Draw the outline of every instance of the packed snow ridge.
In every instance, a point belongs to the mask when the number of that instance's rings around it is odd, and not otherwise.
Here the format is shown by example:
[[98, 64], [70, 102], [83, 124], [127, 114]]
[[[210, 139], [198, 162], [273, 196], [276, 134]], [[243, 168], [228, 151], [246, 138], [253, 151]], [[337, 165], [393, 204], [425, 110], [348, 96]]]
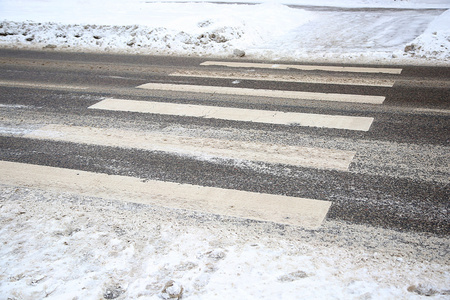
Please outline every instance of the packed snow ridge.
[[[376, 1], [343, 1], [341, 6], [351, 5], [358, 7], [370, 4], [375, 7], [370, 9], [328, 8], [319, 10], [309, 6], [295, 6], [282, 4], [278, 1], [248, 4], [223, 4], [200, 2], [183, 2], [121, 1], [117, 0], [88, 2], [72, 0], [62, 2], [54, 0], [44, 1], [8, 1], [3, 1], [0, 11], [0, 47], [34, 49], [48, 48], [63, 51], [76, 51], [175, 55], [194, 55], [228, 57], [233, 55], [269, 59], [310, 60], [352, 60], [356, 62], [406, 62], [410, 60], [435, 63], [446, 63], [450, 58], [450, 12], [445, 5], [431, 6], [418, 6], [415, 1], [397, 1], [395, 7], [390, 0]], [[307, 5], [312, 1], [297, 1], [296, 4]], [[325, 1], [318, 1], [325, 5], [330, 4]]]

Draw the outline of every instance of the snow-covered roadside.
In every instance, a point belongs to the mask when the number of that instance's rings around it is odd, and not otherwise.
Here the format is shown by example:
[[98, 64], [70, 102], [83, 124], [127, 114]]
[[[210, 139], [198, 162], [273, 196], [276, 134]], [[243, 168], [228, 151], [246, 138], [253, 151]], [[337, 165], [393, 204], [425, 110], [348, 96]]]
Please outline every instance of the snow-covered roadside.
[[[285, 6], [268, 4], [252, 6], [234, 5], [219, 5], [207, 3], [143, 3], [136, 2], [136, 8], [128, 9], [126, 13], [119, 16], [118, 9], [101, 7], [88, 8], [89, 13], [71, 17], [51, 14], [45, 17], [31, 15], [33, 22], [23, 21], [3, 21], [3, 29], [5, 37], [1, 39], [4, 46], [13, 45], [29, 48], [40, 48], [50, 45], [56, 46], [59, 50], [88, 51], [101, 51], [154, 54], [205, 55], [226, 55], [233, 52], [234, 48], [246, 48], [253, 44], [261, 44], [265, 38], [281, 34], [284, 30], [288, 30], [308, 21], [311, 14], [300, 10], [291, 9]], [[279, 26], [267, 26], [267, 21], [279, 18]], [[96, 17], [95, 11], [100, 12]]]
[[431, 22], [425, 31], [405, 47], [405, 52], [421, 57], [435, 59], [447, 62], [447, 67], [450, 59], [450, 10], [448, 10]]
[[[398, 64], [405, 63], [440, 64], [446, 65], [450, 59], [450, 23], [449, 12], [442, 13], [450, 4], [440, 0], [438, 6], [432, 1], [393, 1], [385, 0], [332, 2], [336, 6], [414, 8], [414, 10], [316, 10], [307, 10], [289, 7], [278, 1], [265, 1], [261, 4], [249, 5], [180, 2], [124, 1], [115, 0], [105, 1], [54, 0], [40, 1], [20, 1], [4, 0], [0, 5], [0, 47], [32, 49], [55, 49], [59, 51], [75, 51], [175, 55], [190, 55], [232, 57], [237, 49], [245, 51], [246, 57], [274, 60], [342, 61]], [[307, 5], [317, 2], [305, 0], [291, 3]], [[437, 7], [442, 10], [426, 10], [427, 7]], [[322, 0], [322, 5], [329, 5], [329, 1]]]
[[436, 299], [445, 299], [449, 296], [450, 264], [448, 254], [448, 239], [412, 233], [407, 234], [327, 221], [319, 231], [303, 230], [295, 227], [202, 214], [51, 192], [2, 186], [2, 199], [0, 209], [0, 295], [2, 299], [138, 299], [167, 299], [171, 296], [182, 295], [183, 299], [295, 299], [299, 297], [307, 299], [416, 299], [431, 295]]

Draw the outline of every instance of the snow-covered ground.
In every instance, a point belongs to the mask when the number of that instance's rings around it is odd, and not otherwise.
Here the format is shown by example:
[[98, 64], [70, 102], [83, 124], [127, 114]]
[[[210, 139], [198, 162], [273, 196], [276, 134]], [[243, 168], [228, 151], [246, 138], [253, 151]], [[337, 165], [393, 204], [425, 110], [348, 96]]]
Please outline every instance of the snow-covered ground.
[[[190, 2], [186, 1], [114, 0], [93, 1], [73, 0], [0, 0], [0, 47], [14, 47], [30, 49], [56, 49], [62, 51], [93, 51], [127, 53], [173, 55], [233, 56], [234, 50], [239, 49], [246, 53], [246, 57], [275, 60], [338, 61], [381, 63], [406, 63], [447, 64], [450, 59], [450, 11], [446, 11], [450, 6], [450, 0], [343, 0], [339, 1], [323, 0], [316, 1], [310, 0], [263, 0], [235, 1], [254, 4], [221, 4], [204, 1]], [[316, 9], [328, 5], [335, 8]]]
[[434, 237], [424, 234], [408, 234], [328, 221], [318, 231], [304, 230], [294, 227], [155, 207], [31, 189], [2, 186], [2, 198], [0, 209], [0, 299], [168, 299], [180, 295], [184, 299], [417, 299], [424, 297], [435, 299], [447, 299], [450, 295], [450, 258], [448, 254], [448, 239]]

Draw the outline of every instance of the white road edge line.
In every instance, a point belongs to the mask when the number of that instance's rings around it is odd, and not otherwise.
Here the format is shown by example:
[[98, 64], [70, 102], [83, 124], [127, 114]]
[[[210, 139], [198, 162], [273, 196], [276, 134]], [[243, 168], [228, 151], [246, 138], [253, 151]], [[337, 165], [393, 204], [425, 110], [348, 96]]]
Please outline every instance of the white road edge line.
[[221, 66], [239, 68], [254, 68], [277, 69], [295, 69], [308, 71], [317, 70], [322, 71], [343, 72], [366, 73], [376, 73], [397, 74], [401, 74], [402, 70], [401, 68], [380, 68], [358, 67], [329, 66], [311, 65], [303, 65], [281, 64], [254, 63], [229, 62], [212, 61], [206, 61], [200, 64], [202, 66]]
[[383, 103], [386, 97], [382, 96], [360, 95], [350, 94], [322, 93], [296, 91], [274, 90], [261, 89], [239, 88], [230, 87], [210, 86], [189, 85], [177, 84], [149, 83], [137, 86], [137, 88], [143, 89], [184, 92], [205, 93], [214, 94], [214, 93], [230, 95], [238, 95], [251, 96], [268, 97], [294, 99], [305, 100], [323, 101], [344, 102], [357, 103], [374, 104], [378, 105]]
[[23, 135], [27, 138], [46, 140], [115, 147], [139, 149], [154, 151], [161, 151], [186, 155], [196, 157], [215, 157], [231, 159], [239, 159], [278, 164], [283, 164], [314, 168], [347, 171], [356, 152], [330, 149], [294, 146], [279, 145], [218, 139], [193, 137], [186, 137], [160, 133], [140, 132], [107, 128], [99, 128], [51, 124]]
[[4, 80], [0, 80], [0, 86], [24, 87], [40, 88], [49, 89], [66, 89], [85, 90], [89, 88], [87, 87], [79, 86], [75, 86], [59, 84], [48, 84], [44, 83], [26, 82], [12, 81]]
[[320, 227], [332, 203], [327, 201], [266, 194], [184, 184], [180, 184], [160, 181], [144, 181], [138, 178], [89, 172], [77, 170], [20, 163], [0, 161], [0, 182], [8, 185], [21, 186], [67, 192], [109, 199], [160, 206], [168, 208], [182, 209], [235, 217], [293, 225], [314, 229]]
[[126, 100], [109, 98], [96, 103], [88, 108], [95, 109], [115, 111], [121, 111], [182, 116], [218, 119], [248, 122], [267, 123], [271, 124], [292, 125], [341, 129], [364, 131], [368, 131], [374, 119], [370, 117], [362, 117], [314, 114], [287, 112], [235, 108], [182, 104], [155, 102], [148, 101]]
[[450, 110], [444, 109], [440, 109], [422, 108], [416, 108], [412, 111], [417, 112], [429, 113], [446, 114], [450, 114]]

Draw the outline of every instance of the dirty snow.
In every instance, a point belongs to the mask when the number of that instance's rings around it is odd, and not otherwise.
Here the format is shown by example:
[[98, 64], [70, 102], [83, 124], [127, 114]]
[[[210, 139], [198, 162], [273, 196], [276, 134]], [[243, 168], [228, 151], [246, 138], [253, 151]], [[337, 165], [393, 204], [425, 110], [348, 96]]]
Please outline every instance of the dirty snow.
[[[446, 9], [450, 8], [450, 1], [436, 0], [421, 1], [361, 0], [335, 1], [283, 1], [279, 0], [265, 1], [249, 1], [254, 5], [208, 3], [204, 1], [193, 2], [132, 0], [87, 1], [77, 0], [60, 1], [56, 0], [1, 0], [0, 5], [0, 47], [7, 47], [31, 49], [56, 49], [62, 51], [105, 51], [115, 53], [159, 54], [168, 55], [194, 55], [232, 57], [235, 49], [240, 49], [249, 58], [330, 61], [342, 61], [382, 63], [424, 63], [447, 64], [450, 57], [450, 16]], [[317, 5], [333, 6], [335, 8], [317, 9]], [[292, 4], [307, 6], [292, 8]], [[352, 7], [366, 9], [342, 9]]]
[[133, 204], [67, 194], [1, 186], [3, 194], [0, 209], [0, 299], [167, 299], [179, 296], [185, 299], [313, 299], [416, 299], [431, 296], [435, 299], [449, 299], [450, 268], [448, 252], [448, 239], [426, 235], [401, 233], [328, 221], [317, 231], [306, 231], [295, 227]]

